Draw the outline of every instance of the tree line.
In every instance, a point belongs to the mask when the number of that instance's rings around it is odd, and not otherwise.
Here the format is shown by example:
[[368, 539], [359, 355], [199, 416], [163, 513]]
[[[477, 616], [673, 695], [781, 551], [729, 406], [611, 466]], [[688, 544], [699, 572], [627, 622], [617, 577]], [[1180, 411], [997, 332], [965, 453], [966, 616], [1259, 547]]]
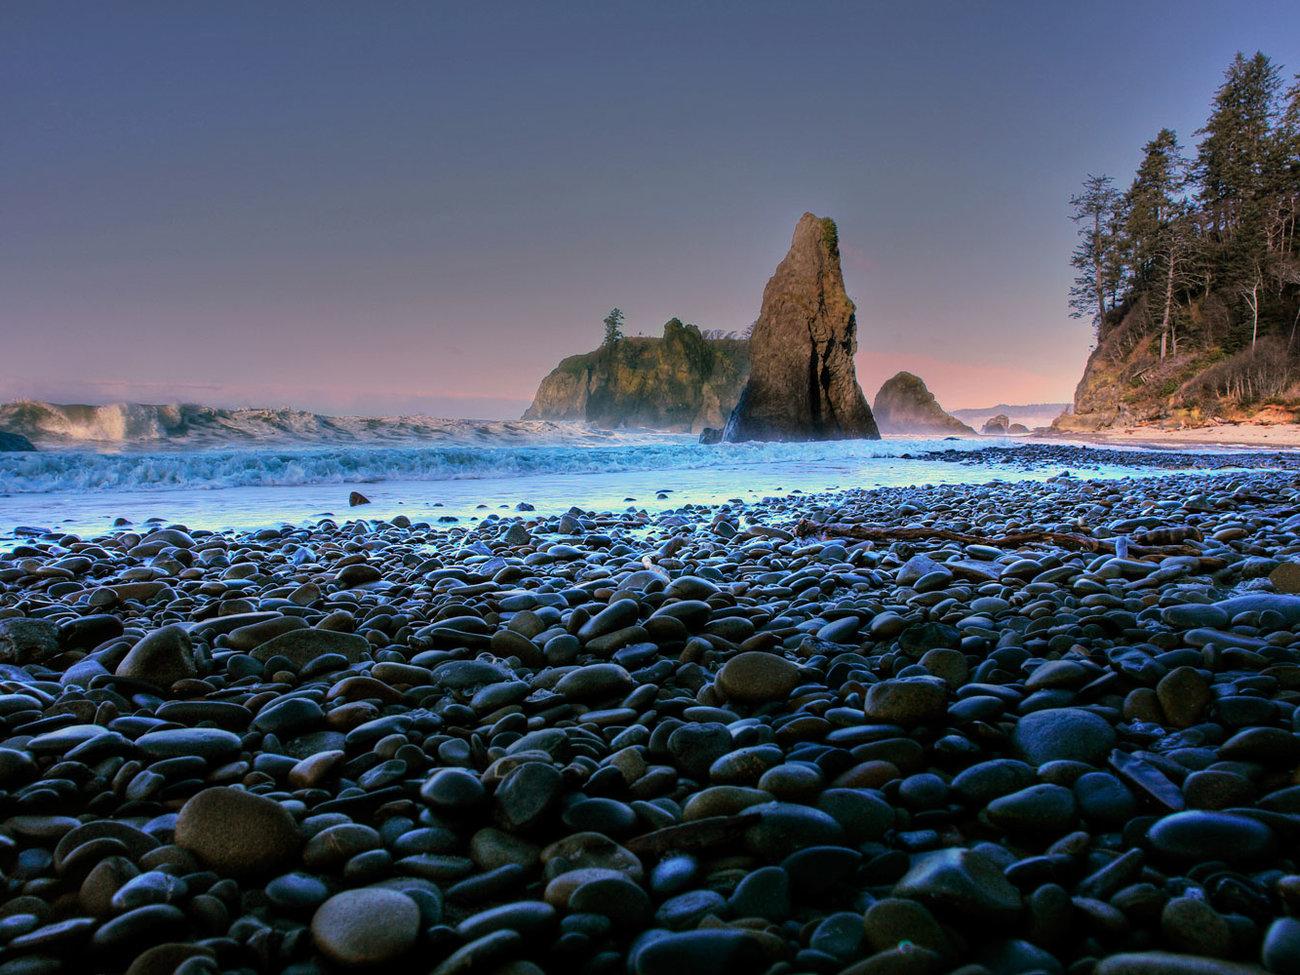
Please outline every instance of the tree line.
[[1080, 239], [1070, 261], [1077, 274], [1070, 292], [1072, 316], [1091, 320], [1101, 338], [1122, 326], [1131, 345], [1150, 338], [1161, 360], [1184, 353], [1232, 355], [1254, 350], [1267, 337], [1275, 354], [1284, 348], [1287, 360], [1294, 355], [1300, 316], [1300, 73], [1287, 84], [1281, 68], [1261, 52], [1248, 57], [1239, 52], [1229, 65], [1192, 150], [1185, 150], [1174, 131], [1163, 127], [1144, 147], [1140, 164], [1128, 188], [1121, 188], [1110, 175], [1088, 175], [1080, 192], [1069, 201]]
[[[613, 349], [626, 335], [624, 329], [625, 316], [621, 309], [615, 307], [603, 318], [602, 349]], [[713, 341], [748, 339], [752, 330], [752, 325], [742, 334], [736, 330], [713, 329], [699, 330], [697, 326], [691, 325], [687, 327], [698, 329], [704, 340]]]

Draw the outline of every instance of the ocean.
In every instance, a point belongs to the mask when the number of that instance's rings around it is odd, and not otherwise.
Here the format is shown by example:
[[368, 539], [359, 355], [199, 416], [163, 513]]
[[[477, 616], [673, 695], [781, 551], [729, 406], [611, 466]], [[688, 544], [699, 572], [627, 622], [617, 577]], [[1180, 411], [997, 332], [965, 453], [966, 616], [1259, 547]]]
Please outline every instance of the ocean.
[[[547, 424], [556, 430], [494, 432], [482, 424], [460, 442], [350, 443], [340, 446], [317, 443], [194, 447], [187, 438], [87, 444], [0, 455], [0, 544], [34, 527], [86, 535], [107, 531], [119, 517], [137, 524], [153, 517], [195, 529], [248, 529], [334, 517], [390, 518], [402, 513], [413, 521], [470, 520], [494, 514], [513, 517], [522, 503], [544, 516], [576, 507], [605, 510], [668, 508], [848, 488], [1044, 479], [1063, 472], [1060, 464], [1027, 464], [1008, 451], [1006, 464], [926, 459], [927, 451], [967, 452], [990, 446], [989, 439], [896, 439], [810, 443], [700, 445], [690, 436], [658, 434], [613, 434]], [[1142, 468], [1099, 463], [1072, 471], [1091, 477], [1118, 477], [1142, 473]], [[373, 503], [349, 509], [348, 495], [360, 490]]]

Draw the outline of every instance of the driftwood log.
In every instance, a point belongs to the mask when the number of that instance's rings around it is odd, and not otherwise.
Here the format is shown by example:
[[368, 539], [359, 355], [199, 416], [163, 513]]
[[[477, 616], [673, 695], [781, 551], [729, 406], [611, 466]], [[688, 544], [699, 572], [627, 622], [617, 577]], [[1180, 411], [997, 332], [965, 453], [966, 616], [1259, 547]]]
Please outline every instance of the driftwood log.
[[[1101, 539], [1082, 534], [1031, 530], [996, 536], [983, 536], [924, 526], [909, 526], [890, 528], [880, 528], [857, 524], [829, 523], [823, 524], [803, 519], [794, 530], [798, 537], [842, 538], [887, 543], [898, 541], [947, 541], [965, 545], [976, 544], [999, 548], [1015, 548], [1036, 544], [1081, 550], [1086, 552], [1115, 554], [1117, 539]], [[1199, 556], [1203, 553], [1192, 545], [1176, 543], [1145, 546], [1129, 540], [1128, 556], [1138, 559], [1176, 555]]]

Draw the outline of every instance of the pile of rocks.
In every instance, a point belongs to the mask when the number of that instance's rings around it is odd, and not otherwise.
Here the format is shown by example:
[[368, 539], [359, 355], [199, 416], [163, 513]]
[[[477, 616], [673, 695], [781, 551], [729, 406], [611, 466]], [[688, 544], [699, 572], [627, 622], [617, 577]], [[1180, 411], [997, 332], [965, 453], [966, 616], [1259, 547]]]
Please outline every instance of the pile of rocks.
[[[52, 533], [29, 538], [0, 561], [0, 975], [70, 972], [310, 972], [383, 966], [393, 971], [679, 975], [771, 972], [920, 973], [1295, 973], [1300, 967], [1300, 784], [1300, 596], [1300, 480], [1288, 471], [847, 492], [705, 508], [499, 519], [443, 530], [403, 518], [230, 534], [167, 526], [82, 539]], [[796, 539], [790, 527], [799, 520], [933, 528], [991, 538], [1032, 527], [1121, 540], [1105, 555], [1038, 546]], [[1129, 541], [1176, 540], [1184, 554], [1132, 557]]]

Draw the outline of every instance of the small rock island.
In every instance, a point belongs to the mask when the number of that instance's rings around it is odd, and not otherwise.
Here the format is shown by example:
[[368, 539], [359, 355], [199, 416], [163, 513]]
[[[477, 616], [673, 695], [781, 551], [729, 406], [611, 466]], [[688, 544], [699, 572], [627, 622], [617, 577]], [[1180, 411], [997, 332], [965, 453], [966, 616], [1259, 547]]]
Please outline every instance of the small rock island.
[[975, 435], [973, 428], [943, 410], [922, 379], [911, 372], [900, 371], [882, 385], [874, 400], [873, 414], [882, 432], [887, 434], [910, 435]]
[[720, 428], [737, 402], [749, 372], [749, 342], [742, 338], [706, 338], [699, 328], [675, 318], [665, 324], [662, 337], [624, 336], [589, 353], [567, 357], [543, 379], [524, 420], [579, 420], [605, 427], [638, 427], [699, 434], [708, 427]]

